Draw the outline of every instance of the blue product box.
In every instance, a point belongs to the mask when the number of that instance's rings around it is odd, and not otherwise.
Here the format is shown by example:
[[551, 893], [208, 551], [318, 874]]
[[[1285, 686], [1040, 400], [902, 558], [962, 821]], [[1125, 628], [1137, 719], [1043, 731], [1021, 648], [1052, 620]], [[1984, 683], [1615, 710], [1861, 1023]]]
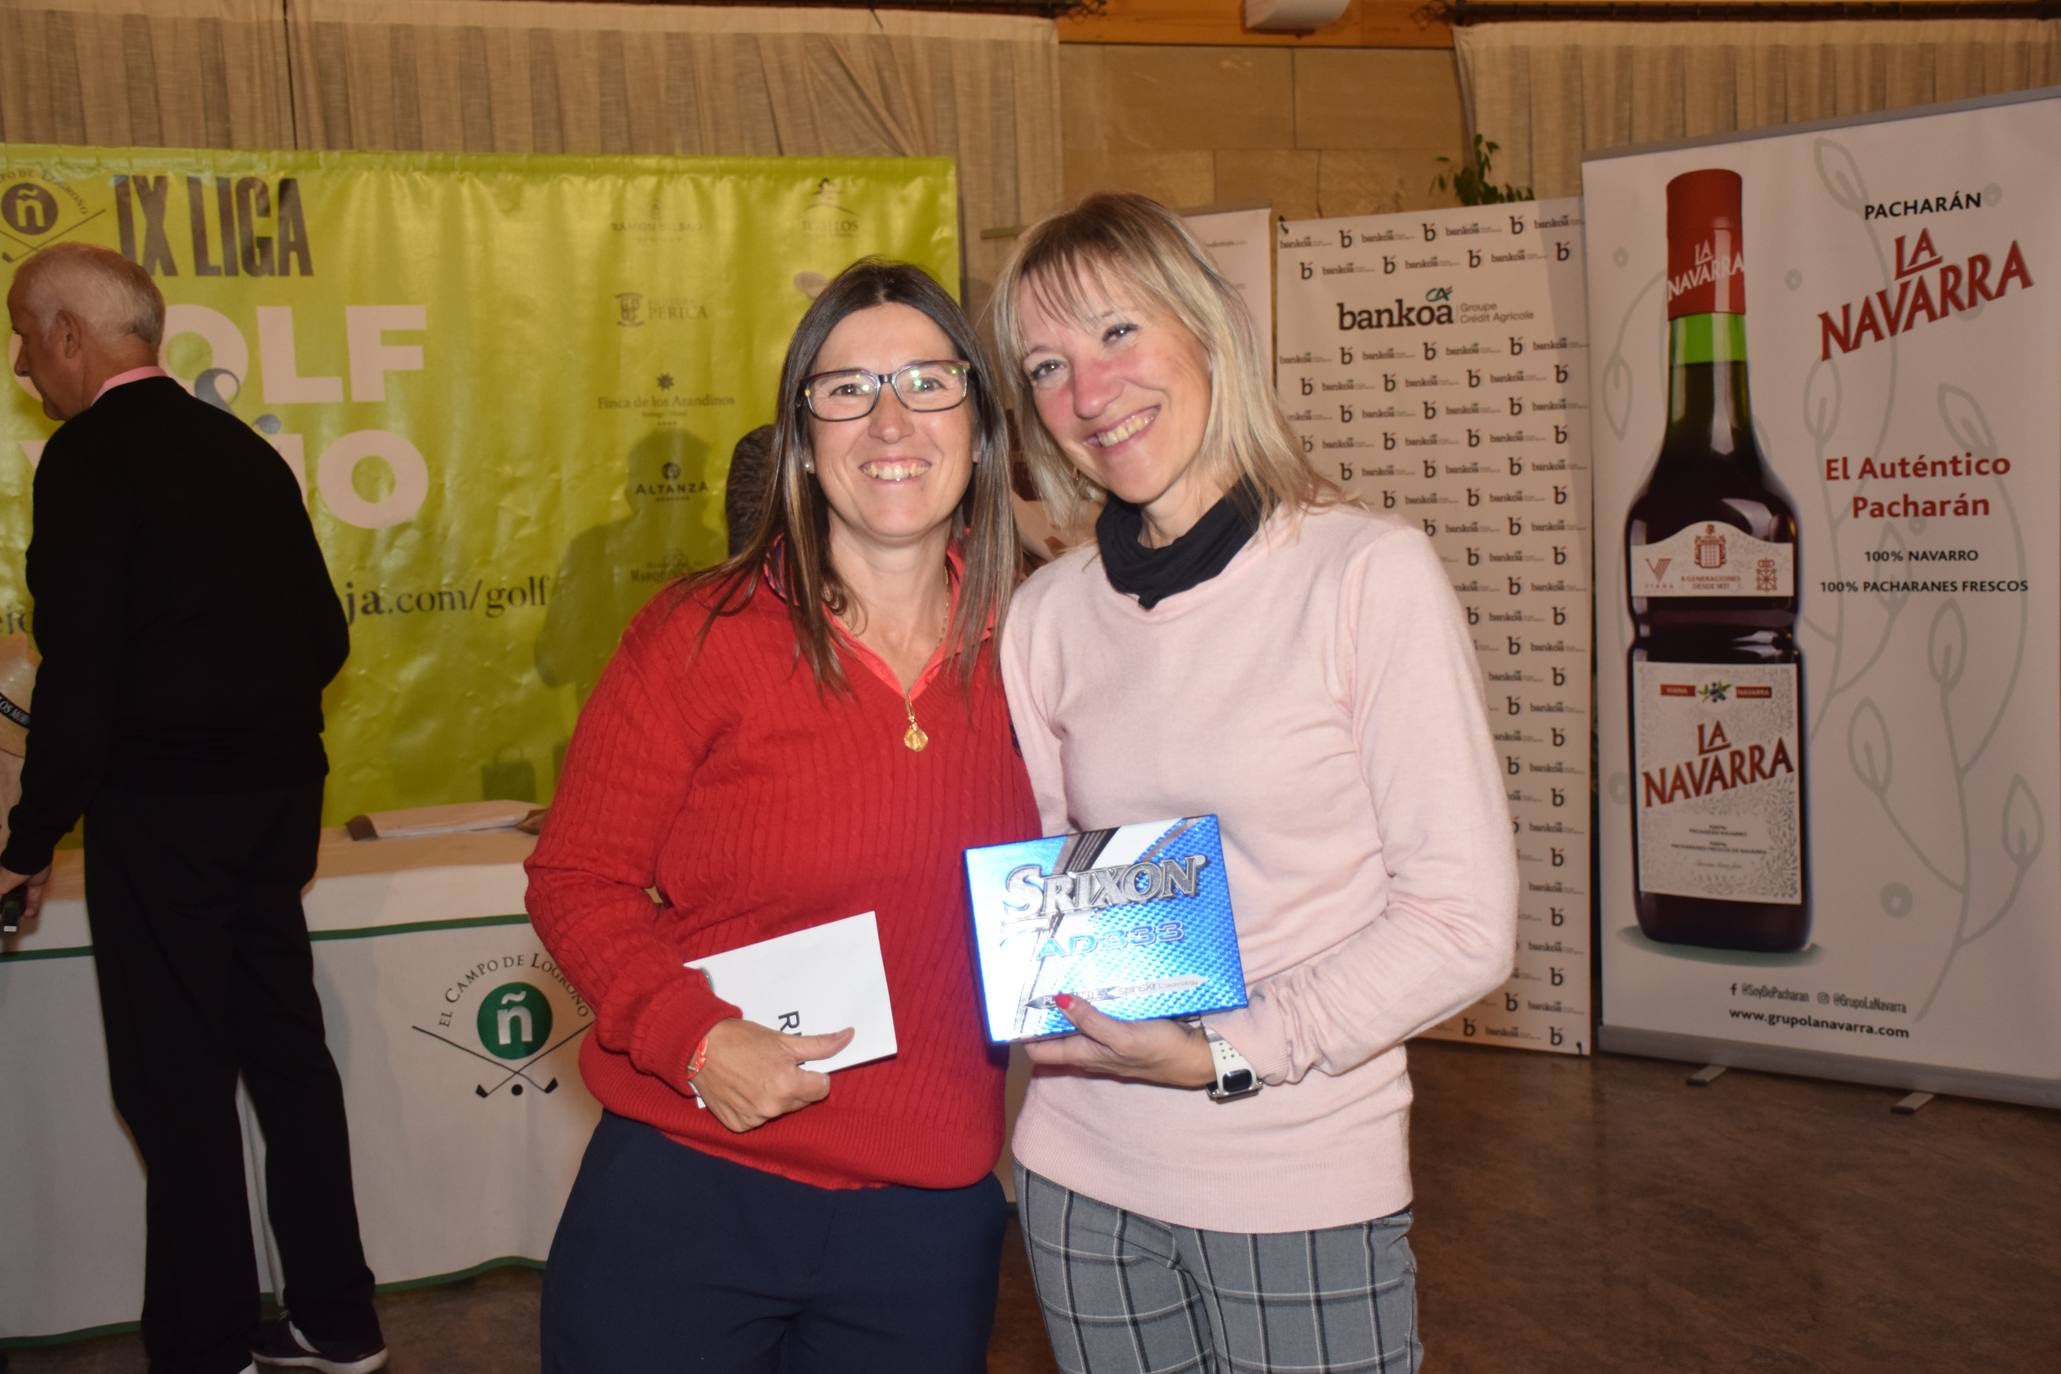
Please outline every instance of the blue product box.
[[1148, 822], [967, 850], [965, 856], [986, 1026], [992, 1042], [1007, 1042], [1069, 1032], [1075, 1027], [1053, 1002], [1055, 993], [1079, 995], [1117, 1019], [1132, 1020], [1193, 1015], [1245, 1007], [1247, 996], [1216, 815]]

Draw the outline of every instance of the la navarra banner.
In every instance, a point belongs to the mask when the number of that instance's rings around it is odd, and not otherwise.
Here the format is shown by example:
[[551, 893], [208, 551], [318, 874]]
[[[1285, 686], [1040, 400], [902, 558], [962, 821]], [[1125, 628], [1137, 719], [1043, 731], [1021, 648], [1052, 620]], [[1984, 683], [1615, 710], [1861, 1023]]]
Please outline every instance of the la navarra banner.
[[[828, 279], [858, 257], [876, 253], [915, 262], [957, 291], [956, 172], [949, 160], [580, 158], [185, 151], [0, 145], [0, 289], [36, 249], [65, 240], [109, 246], [151, 272], [169, 302], [164, 365], [198, 396], [241, 417], [270, 441], [299, 479], [352, 631], [352, 659], [325, 699], [332, 770], [325, 813], [332, 822], [360, 811], [488, 798], [548, 801], [572, 724], [631, 615], [669, 580], [724, 554], [723, 489], [734, 442], [773, 417], [779, 364], [794, 324]], [[25, 378], [0, 401], [0, 633], [30, 628], [34, 614], [23, 578], [34, 467], [52, 430]]]
[[1599, 158], [1584, 164], [1595, 455], [1602, 948], [1606, 1045], [2028, 1101], [2061, 1102], [2061, 757], [2055, 730], [2061, 654], [2056, 293], [2061, 279], [2061, 187], [2051, 175], [2061, 99], [2044, 95]]

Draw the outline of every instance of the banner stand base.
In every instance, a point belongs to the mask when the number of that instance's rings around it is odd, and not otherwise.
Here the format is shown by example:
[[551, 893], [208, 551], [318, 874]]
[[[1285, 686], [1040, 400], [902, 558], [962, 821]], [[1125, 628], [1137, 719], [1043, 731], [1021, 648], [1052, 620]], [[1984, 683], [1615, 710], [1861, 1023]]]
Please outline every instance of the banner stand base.
[[1598, 1028], [1597, 1045], [1603, 1052], [1815, 1078], [1900, 1089], [1912, 1094], [1942, 1094], [2048, 1108], [2061, 1108], [2061, 1081], [1878, 1060], [1814, 1051], [1753, 1045], [1684, 1034], [1603, 1025]]
[[1713, 1083], [1727, 1071], [1727, 1066], [1716, 1064], [1706, 1064], [1691, 1074], [1687, 1080], [1688, 1086], [1705, 1087]]

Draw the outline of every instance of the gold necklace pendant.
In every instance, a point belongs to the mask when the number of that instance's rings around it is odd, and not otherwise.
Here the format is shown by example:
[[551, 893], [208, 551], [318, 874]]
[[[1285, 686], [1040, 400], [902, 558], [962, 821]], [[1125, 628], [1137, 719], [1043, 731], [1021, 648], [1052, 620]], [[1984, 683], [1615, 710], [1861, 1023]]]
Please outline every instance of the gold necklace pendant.
[[[930, 738], [918, 723], [913, 707], [913, 686], [904, 690], [904, 703], [908, 726], [903, 738], [903, 743], [908, 750], [919, 753], [926, 749]], [[950, 626], [950, 613], [949, 604], [950, 586], [948, 573], [947, 582], [947, 612], [933, 654], [942, 648]]]
[[[928, 735], [919, 724], [913, 706], [914, 685], [904, 689], [904, 706], [907, 724], [902, 742], [909, 751], [919, 753], [925, 750], [930, 742]], [[941, 650], [949, 633], [951, 621], [950, 596], [950, 579], [948, 571], [946, 588], [947, 598], [947, 611], [932, 655]], [[845, 631], [855, 642], [860, 638], [847, 621], [844, 625]], [[843, 613], [839, 612], [839, 618], [843, 621]]]

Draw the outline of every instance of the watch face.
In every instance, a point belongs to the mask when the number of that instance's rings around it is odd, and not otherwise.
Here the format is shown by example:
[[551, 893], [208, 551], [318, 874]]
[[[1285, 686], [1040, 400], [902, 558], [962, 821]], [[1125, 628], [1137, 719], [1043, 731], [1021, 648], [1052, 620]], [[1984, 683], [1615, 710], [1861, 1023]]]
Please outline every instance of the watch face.
[[1227, 1095], [1243, 1093], [1251, 1090], [1254, 1085], [1254, 1075], [1251, 1069], [1234, 1069], [1224, 1074], [1220, 1080], [1219, 1092]]

